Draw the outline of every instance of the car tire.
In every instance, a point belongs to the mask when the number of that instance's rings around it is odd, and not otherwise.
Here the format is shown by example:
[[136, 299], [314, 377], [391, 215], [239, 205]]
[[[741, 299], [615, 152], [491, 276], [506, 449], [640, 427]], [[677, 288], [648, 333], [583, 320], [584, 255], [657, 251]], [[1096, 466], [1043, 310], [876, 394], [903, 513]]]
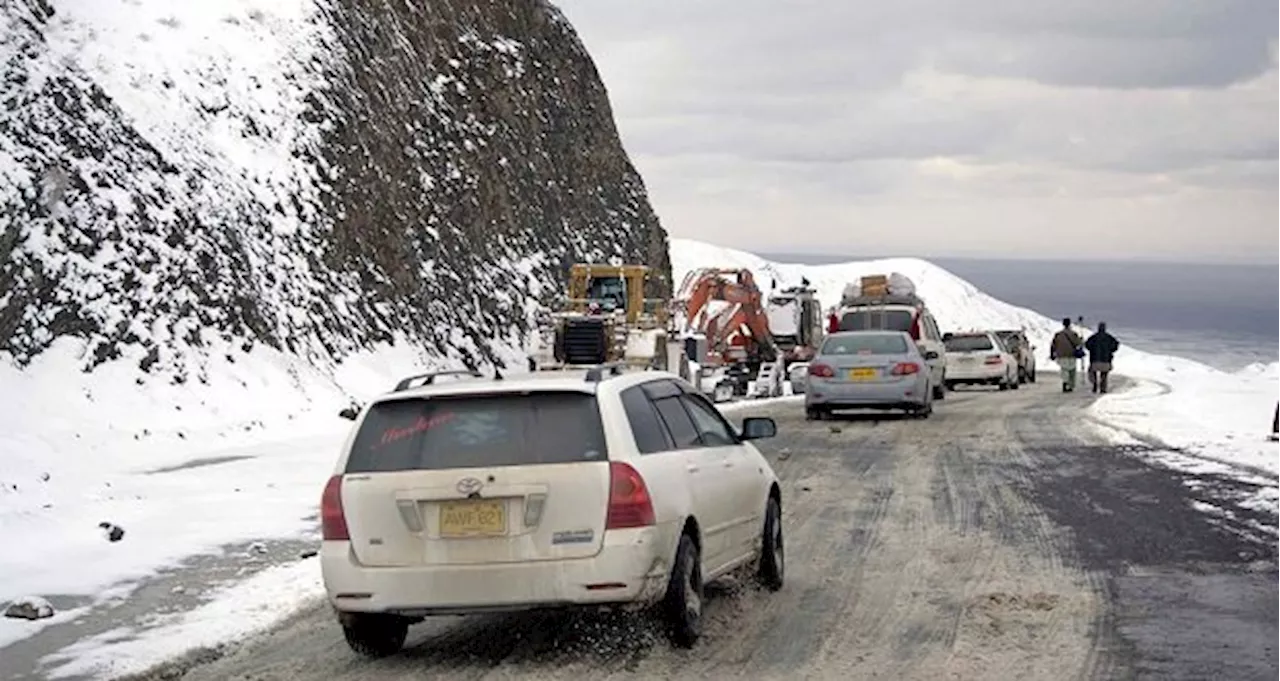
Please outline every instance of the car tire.
[[340, 620], [347, 643], [353, 651], [365, 657], [378, 658], [390, 656], [400, 651], [407, 636], [408, 620], [399, 616], [380, 614], [359, 614], [349, 613], [341, 616]]
[[945, 378], [944, 381], [938, 385], [934, 386], [932, 390], [932, 395], [934, 399], [939, 400], [945, 399], [948, 388]]
[[681, 534], [676, 554], [663, 603], [671, 641], [678, 648], [691, 648], [701, 636], [703, 588], [699, 550], [690, 534]]
[[820, 410], [811, 407], [807, 407], [805, 411], [805, 418], [807, 421], [820, 420]]
[[763, 532], [763, 541], [757, 578], [766, 589], [773, 592], [779, 591], [784, 584], [785, 568], [785, 556], [780, 506], [776, 499], [770, 495], [767, 502]]
[[1010, 389], [1010, 383], [1005, 379], [1001, 379], [998, 383], [998, 389], [1001, 391], [1005, 391]]
[[1036, 381], [1036, 370], [1034, 366], [1028, 373], [1028, 378], [1029, 382], [1034, 384]]

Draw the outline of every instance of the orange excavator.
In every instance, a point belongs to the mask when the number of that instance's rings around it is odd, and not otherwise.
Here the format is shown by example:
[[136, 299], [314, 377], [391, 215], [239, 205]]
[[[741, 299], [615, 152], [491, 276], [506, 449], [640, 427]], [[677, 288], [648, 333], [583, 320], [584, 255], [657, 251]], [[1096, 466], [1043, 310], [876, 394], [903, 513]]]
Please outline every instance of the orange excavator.
[[683, 318], [684, 333], [705, 337], [705, 351], [688, 353], [689, 358], [705, 366], [718, 367], [736, 367], [743, 380], [754, 379], [762, 363], [776, 361], [779, 351], [770, 331], [762, 293], [756, 285], [752, 273], [744, 268], [704, 268], [689, 272], [685, 277], [676, 297], [676, 313]]

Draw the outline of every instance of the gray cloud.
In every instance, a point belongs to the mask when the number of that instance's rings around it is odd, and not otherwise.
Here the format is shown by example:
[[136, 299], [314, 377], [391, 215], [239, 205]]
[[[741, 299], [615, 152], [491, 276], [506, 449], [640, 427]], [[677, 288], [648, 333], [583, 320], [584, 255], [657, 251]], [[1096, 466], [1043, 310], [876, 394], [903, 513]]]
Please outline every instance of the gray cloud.
[[[562, 0], [561, 4], [594, 56], [610, 91], [623, 139], [651, 189], [654, 204], [673, 234], [741, 243], [745, 239], [775, 250], [792, 250], [775, 243], [790, 223], [825, 224], [827, 237], [853, 245], [860, 230], [909, 227], [926, 234], [919, 253], [1045, 251], [1043, 234], [1027, 239], [1027, 225], [1125, 245], [1108, 230], [1161, 235], [1160, 248], [1248, 253], [1277, 252], [1277, 5], [1256, 0], [1151, 0], [1050, 2], [1046, 0], [902, 0], [892, 3], [851, 0], [778, 2], [759, 0]], [[1213, 230], [1195, 229], [1187, 221], [1216, 214], [1231, 217]], [[1139, 239], [1126, 246], [1144, 254], [1154, 246]]]

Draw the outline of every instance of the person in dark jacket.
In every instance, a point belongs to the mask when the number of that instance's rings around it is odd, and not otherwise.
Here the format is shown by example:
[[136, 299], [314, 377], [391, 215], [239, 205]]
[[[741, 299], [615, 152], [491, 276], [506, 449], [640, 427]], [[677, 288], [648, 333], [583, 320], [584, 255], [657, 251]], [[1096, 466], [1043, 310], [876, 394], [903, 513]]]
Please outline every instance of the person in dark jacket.
[[1062, 376], [1062, 392], [1073, 392], [1077, 382], [1077, 369], [1084, 352], [1082, 341], [1080, 337], [1071, 327], [1071, 318], [1063, 318], [1063, 328], [1056, 333], [1051, 342], [1050, 349], [1050, 359], [1058, 363]]
[[1114, 356], [1120, 345], [1118, 341], [1108, 332], [1106, 323], [1100, 322], [1097, 330], [1085, 343], [1085, 347], [1088, 352], [1090, 362], [1088, 370], [1089, 379], [1094, 393], [1106, 393], [1108, 389], [1108, 376], [1112, 370]]

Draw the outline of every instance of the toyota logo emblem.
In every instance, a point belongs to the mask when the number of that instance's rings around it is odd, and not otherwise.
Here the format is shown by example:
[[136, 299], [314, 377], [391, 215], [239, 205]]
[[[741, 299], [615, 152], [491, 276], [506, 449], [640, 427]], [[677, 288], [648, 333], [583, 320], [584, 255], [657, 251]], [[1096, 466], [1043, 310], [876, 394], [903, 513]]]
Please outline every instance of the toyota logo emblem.
[[456, 486], [457, 491], [462, 494], [467, 495], [478, 493], [483, 485], [482, 481], [473, 477], [467, 477], [460, 480]]

